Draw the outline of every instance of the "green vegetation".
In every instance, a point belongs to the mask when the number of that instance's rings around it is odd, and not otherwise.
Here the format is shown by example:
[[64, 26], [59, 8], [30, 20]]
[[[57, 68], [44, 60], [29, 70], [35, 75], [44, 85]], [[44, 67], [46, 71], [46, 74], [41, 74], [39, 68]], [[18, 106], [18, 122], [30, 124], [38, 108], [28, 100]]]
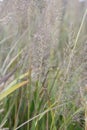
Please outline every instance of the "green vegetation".
[[[87, 123], [85, 120], [87, 117], [87, 102], [86, 100], [87, 88], [86, 84], [87, 80], [87, 66], [86, 68], [87, 60], [87, 27], [87, 11], [86, 7], [87, 3], [84, 2], [80, 3], [75, 0], [66, 1], [62, 0], [52, 0], [48, 1], [42, 0], [32, 0], [23, 2], [19, 0], [9, 0], [7, 1], [3, 1], [1, 5], [0, 30], [0, 130], [63, 130], [87, 130]], [[82, 11], [80, 14], [80, 9]]]

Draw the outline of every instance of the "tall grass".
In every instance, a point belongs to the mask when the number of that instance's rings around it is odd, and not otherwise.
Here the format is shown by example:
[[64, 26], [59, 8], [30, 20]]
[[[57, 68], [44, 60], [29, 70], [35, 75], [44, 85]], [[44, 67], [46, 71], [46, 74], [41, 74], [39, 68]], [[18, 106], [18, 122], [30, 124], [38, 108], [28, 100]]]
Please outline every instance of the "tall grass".
[[[78, 130], [82, 130], [87, 129], [86, 122], [87, 115], [86, 94], [86, 81], [87, 83], [86, 74], [86, 45], [87, 37], [86, 35], [87, 31], [86, 26], [87, 14], [86, 3], [79, 3], [78, 1], [52, 0], [42, 1], [34, 0], [27, 1], [15, 0], [2, 1], [1, 7], [0, 30], [1, 35], [0, 36], [0, 100], [2, 104], [0, 106], [0, 130], [7, 128], [10, 130]], [[80, 15], [80, 10], [82, 11]]]

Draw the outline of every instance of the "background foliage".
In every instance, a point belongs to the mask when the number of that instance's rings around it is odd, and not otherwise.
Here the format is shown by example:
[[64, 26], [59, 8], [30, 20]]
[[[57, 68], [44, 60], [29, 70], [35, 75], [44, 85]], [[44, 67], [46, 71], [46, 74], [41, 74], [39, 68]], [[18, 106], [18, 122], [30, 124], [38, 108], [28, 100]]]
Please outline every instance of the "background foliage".
[[0, 108], [0, 129], [5, 128], [3, 129], [16, 130], [82, 130], [87, 129], [86, 122], [85, 120], [87, 115], [86, 96], [87, 92], [87, 2], [86, 0], [82, 2], [77, 0], [39, 0], [3, 0], [0, 4], [0, 102], [1, 100]]

